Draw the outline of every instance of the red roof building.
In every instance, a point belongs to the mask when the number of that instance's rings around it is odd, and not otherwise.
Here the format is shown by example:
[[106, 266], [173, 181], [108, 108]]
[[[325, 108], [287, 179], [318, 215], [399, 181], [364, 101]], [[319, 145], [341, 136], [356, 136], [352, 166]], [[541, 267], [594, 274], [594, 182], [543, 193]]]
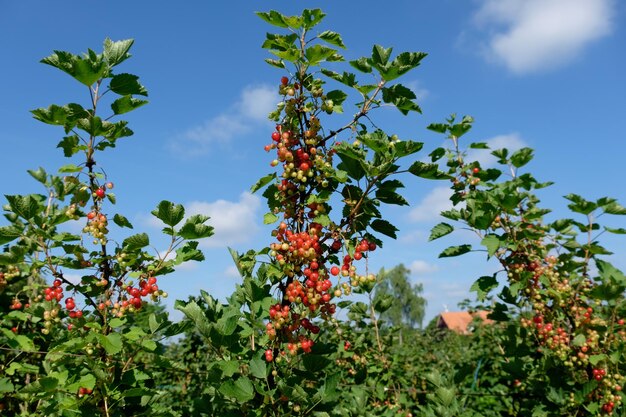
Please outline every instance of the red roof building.
[[492, 320], [487, 319], [488, 311], [481, 311], [471, 312], [463, 311], [461, 312], [444, 312], [439, 315], [437, 322], [437, 328], [441, 328], [448, 329], [460, 334], [469, 334], [472, 330], [471, 325], [475, 318], [479, 318], [486, 323], [492, 323]]

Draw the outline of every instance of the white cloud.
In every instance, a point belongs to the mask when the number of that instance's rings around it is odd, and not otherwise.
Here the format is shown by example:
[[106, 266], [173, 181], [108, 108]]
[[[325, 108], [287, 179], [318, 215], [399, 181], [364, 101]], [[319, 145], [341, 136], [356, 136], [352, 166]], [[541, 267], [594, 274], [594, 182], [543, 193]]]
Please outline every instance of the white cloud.
[[614, 10], [613, 0], [482, 0], [482, 5], [474, 16], [475, 22], [490, 31], [490, 38], [486, 46], [486, 53], [489, 58], [503, 64], [513, 73], [520, 74], [544, 71], [563, 66], [575, 59], [593, 42], [611, 33]]
[[426, 195], [421, 202], [410, 211], [409, 218], [413, 221], [419, 222], [430, 221], [438, 219], [441, 211], [448, 210], [453, 207], [450, 198], [452, 191], [447, 187], [443, 186], [434, 188], [431, 192]]
[[241, 276], [236, 266], [234, 265], [230, 266], [223, 272], [223, 274], [224, 276], [230, 278], [240, 278]]
[[414, 230], [406, 233], [401, 233], [399, 237], [398, 236], [398, 241], [404, 243], [427, 242], [428, 235], [425, 231], [419, 230]]
[[278, 100], [276, 89], [265, 85], [251, 87], [247, 86], [242, 92], [238, 101], [231, 106], [229, 110], [211, 118], [199, 125], [191, 128], [175, 137], [171, 143], [171, 148], [175, 151], [187, 155], [196, 155], [208, 153], [215, 145], [228, 143], [235, 137], [251, 132], [255, 125], [267, 122], [267, 114], [274, 109]]
[[438, 266], [427, 262], [423, 260], [414, 260], [411, 264], [409, 268], [412, 274], [417, 275], [426, 275], [431, 274], [439, 270]]
[[207, 223], [214, 228], [215, 234], [210, 238], [201, 240], [201, 246], [206, 247], [222, 247], [231, 246], [250, 241], [259, 228], [256, 213], [260, 205], [260, 200], [257, 196], [253, 195], [248, 192], [244, 192], [239, 196], [239, 201], [235, 202], [220, 199], [214, 202], [205, 202], [197, 201], [191, 202], [185, 205], [187, 214], [191, 215], [196, 214], [204, 214], [210, 217]]
[[490, 151], [506, 148], [511, 152], [509, 154], [528, 145], [525, 142], [518, 133], [511, 133], [509, 134], [499, 135], [483, 141], [489, 146], [490, 150], [471, 150], [468, 154], [465, 160], [469, 162], [478, 161], [483, 168], [495, 166], [498, 159], [492, 155]]

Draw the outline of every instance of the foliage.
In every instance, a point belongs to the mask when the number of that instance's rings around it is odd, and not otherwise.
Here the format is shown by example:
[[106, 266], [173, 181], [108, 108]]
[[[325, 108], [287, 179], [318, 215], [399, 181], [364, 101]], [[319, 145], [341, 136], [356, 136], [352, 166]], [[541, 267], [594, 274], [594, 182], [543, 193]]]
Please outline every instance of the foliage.
[[[41, 61], [63, 71], [88, 88], [88, 106], [73, 103], [32, 110], [34, 118], [45, 123], [62, 127], [65, 135], [58, 145], [66, 156], [76, 162], [59, 168], [59, 175], [49, 174], [42, 167], [28, 173], [45, 188], [45, 194], [7, 195], [4, 209], [9, 225], [0, 227], [0, 242], [5, 245], [0, 257], [0, 281], [3, 299], [12, 303], [2, 303], [3, 317], [0, 338], [3, 359], [1, 384], [4, 410], [17, 415], [121, 415], [122, 411], [136, 415], [155, 412], [149, 406], [160, 390], [152, 382], [152, 366], [161, 362], [162, 338], [177, 333], [162, 310], [150, 308], [148, 301], [157, 301], [166, 295], [157, 285], [158, 277], [172, 272], [175, 266], [187, 261], [204, 259], [194, 239], [211, 236], [212, 230], [204, 216], [191, 216], [184, 221], [184, 207], [163, 200], [152, 213], [166, 225], [163, 231], [171, 240], [165, 253], [150, 254], [147, 250], [150, 243], [148, 234], [138, 232], [123, 239], [112, 235], [112, 227], [134, 229], [127, 218], [113, 211], [109, 205], [115, 204], [114, 186], [96, 160], [98, 154], [116, 146], [119, 140], [133, 134], [125, 121], [111, 121], [148, 103], [136, 96], [148, 96], [136, 75], [116, 72], [117, 66], [130, 57], [131, 40], [112, 41], [106, 38], [102, 54], [90, 50], [81, 56], [58, 50]], [[104, 96], [112, 96], [107, 117], [99, 115], [106, 110]]]
[[[430, 162], [416, 156], [424, 145], [380, 130], [373, 122], [372, 111], [383, 106], [394, 107], [404, 115], [421, 113], [414, 92], [395, 81], [419, 65], [425, 54], [374, 46], [370, 56], [349, 61], [350, 72], [340, 51], [347, 48], [338, 32], [318, 29], [325, 13], [308, 9], [295, 16], [263, 11], [257, 15], [280, 32], [267, 34], [263, 47], [273, 56], [265, 61], [284, 71], [277, 88], [283, 99], [269, 116], [277, 125], [265, 150], [276, 154], [270, 165], [277, 169], [259, 179], [251, 189], [267, 198], [266, 224], [275, 224], [268, 247], [243, 253], [230, 252], [243, 281], [224, 303], [205, 292], [174, 305], [185, 317], [178, 325], [170, 322], [158, 300], [165, 295], [156, 282], [183, 262], [204, 260], [196, 240], [213, 235], [205, 215], [186, 216], [183, 206], [162, 200], [152, 214], [162, 222], [170, 245], [164, 253], [150, 254], [150, 238], [145, 232], [119, 237], [134, 225], [114, 210], [114, 186], [95, 158], [133, 133], [124, 121], [111, 121], [146, 104], [147, 91], [135, 75], [117, 72], [117, 66], [130, 57], [131, 40], [104, 42], [103, 52], [80, 55], [59, 51], [41, 61], [64, 72], [89, 89], [89, 104], [54, 105], [32, 111], [36, 120], [63, 127], [64, 135], [58, 146], [71, 161], [52, 176], [41, 167], [28, 173], [46, 188], [43, 194], [9, 195], [4, 210], [8, 225], [0, 227], [0, 306], [4, 315], [0, 327], [0, 410], [12, 415], [47, 416], [85, 415], [244, 416], [529, 416], [610, 415], [621, 411], [624, 362], [626, 277], [601, 256], [611, 253], [597, 241], [602, 232], [623, 234], [625, 229], [599, 225], [597, 219], [605, 215], [625, 215], [626, 209], [611, 197], [590, 201], [576, 194], [565, 196], [575, 217], [548, 222], [535, 192], [549, 185], [518, 171], [532, 160], [533, 150], [491, 150], [501, 170], [467, 160], [468, 149], [489, 149], [485, 143], [471, 143], [463, 150], [459, 140], [471, 130], [473, 119], [452, 117], [428, 128], [447, 136], [453, 145], [430, 152]], [[419, 285], [410, 286], [404, 265], [376, 275], [369, 273], [368, 260], [383, 245], [382, 236], [395, 238], [397, 230], [382, 214], [387, 205], [407, 205], [399, 175], [408, 173], [424, 179], [450, 179], [453, 208], [441, 214], [447, 219], [432, 229], [430, 241], [450, 235], [459, 226], [475, 231], [488, 259], [495, 259], [503, 268], [496, 275], [479, 277], [472, 287], [493, 321], [476, 325], [474, 334], [462, 335], [430, 327], [420, 330], [425, 302]], [[440, 256], [452, 257], [477, 251], [471, 243], [450, 245]], [[350, 104], [357, 106], [353, 117], [341, 116]], [[107, 98], [110, 115], [100, 116]], [[162, 340], [180, 335], [167, 346]]]
[[[441, 214], [474, 230], [480, 238], [488, 258], [495, 258], [503, 268], [498, 274], [479, 278], [472, 288], [481, 300], [496, 290], [499, 301], [494, 304], [491, 317], [496, 320], [519, 320], [523, 329], [510, 335], [505, 353], [515, 358], [516, 364], [509, 370], [540, 398], [531, 408], [534, 415], [580, 415], [584, 413], [611, 414], [622, 402], [621, 390], [624, 383], [624, 322], [626, 281], [622, 272], [600, 257], [611, 253], [597, 242], [602, 233], [622, 233], [622, 230], [600, 225], [597, 220], [604, 215], [626, 215], [626, 209], [614, 199], [606, 197], [591, 202], [573, 193], [564, 197], [570, 201], [568, 208], [583, 219], [568, 218], [547, 222], [544, 217], [551, 211], [540, 207], [536, 191], [551, 185], [537, 181], [530, 173], [519, 173], [532, 159], [533, 151], [526, 147], [511, 153], [508, 149], [492, 149], [491, 154], [504, 169], [482, 168], [478, 162], [466, 161], [466, 152], [459, 147], [460, 139], [470, 130], [473, 120], [465, 116], [458, 124], [453, 115], [444, 123], [430, 125], [430, 129], [447, 135], [453, 146], [433, 156], [433, 162], [444, 158], [452, 184], [452, 200], [457, 207]], [[456, 256], [471, 251], [471, 244], [447, 248], [440, 256]], [[432, 237], [438, 238], [452, 231], [453, 227], [447, 224], [434, 227]], [[531, 349], [520, 348], [521, 340], [532, 340]], [[485, 143], [472, 143], [468, 148], [489, 149]]]
[[423, 287], [421, 283], [415, 284], [411, 284], [409, 280], [410, 271], [405, 266], [401, 264], [388, 271], [381, 270], [378, 275], [380, 282], [375, 289], [374, 306], [380, 305], [379, 309], [389, 306], [387, 310], [382, 312], [380, 316], [382, 321], [389, 321], [392, 326], [422, 327], [425, 312], [426, 300], [420, 295], [423, 291]]

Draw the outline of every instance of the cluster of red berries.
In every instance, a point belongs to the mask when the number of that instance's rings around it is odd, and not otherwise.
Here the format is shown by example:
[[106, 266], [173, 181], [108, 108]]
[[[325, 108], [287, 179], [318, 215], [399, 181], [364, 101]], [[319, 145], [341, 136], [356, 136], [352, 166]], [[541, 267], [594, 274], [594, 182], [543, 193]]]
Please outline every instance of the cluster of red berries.
[[63, 292], [62, 283], [60, 279], [55, 279], [52, 286], [45, 289], [44, 293], [44, 297], [46, 301], [51, 301], [55, 300], [60, 302], [63, 298], [64, 294]]

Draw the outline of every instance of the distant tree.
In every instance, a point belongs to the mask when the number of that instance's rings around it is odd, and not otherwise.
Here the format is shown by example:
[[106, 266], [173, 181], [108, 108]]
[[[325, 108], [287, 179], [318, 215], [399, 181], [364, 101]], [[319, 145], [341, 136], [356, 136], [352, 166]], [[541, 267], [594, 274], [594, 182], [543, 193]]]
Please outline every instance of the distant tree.
[[394, 300], [389, 309], [382, 313], [380, 317], [383, 322], [387, 322], [392, 326], [413, 328], [417, 327], [422, 328], [422, 325], [425, 313], [426, 301], [421, 295], [423, 291], [423, 286], [421, 283], [412, 285], [409, 279], [410, 270], [406, 268], [402, 263], [388, 271], [383, 268], [379, 273], [380, 282], [377, 286], [375, 291], [374, 302], [383, 297], [389, 295], [393, 296]]

